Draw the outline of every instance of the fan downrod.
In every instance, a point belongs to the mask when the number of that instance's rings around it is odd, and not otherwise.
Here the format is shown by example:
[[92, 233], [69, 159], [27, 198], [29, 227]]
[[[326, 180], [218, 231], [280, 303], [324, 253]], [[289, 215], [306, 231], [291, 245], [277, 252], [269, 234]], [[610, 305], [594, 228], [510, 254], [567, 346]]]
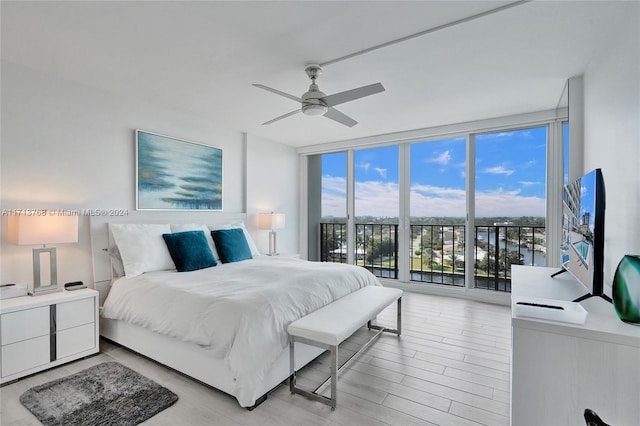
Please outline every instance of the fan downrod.
[[305, 71], [309, 78], [315, 83], [315, 79], [321, 75], [322, 73], [322, 68], [317, 64], [309, 64], [305, 67]]

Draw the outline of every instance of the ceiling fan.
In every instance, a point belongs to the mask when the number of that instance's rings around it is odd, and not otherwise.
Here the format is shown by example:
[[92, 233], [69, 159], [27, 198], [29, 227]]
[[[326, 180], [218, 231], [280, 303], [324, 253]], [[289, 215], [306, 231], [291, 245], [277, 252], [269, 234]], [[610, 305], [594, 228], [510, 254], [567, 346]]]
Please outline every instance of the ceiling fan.
[[301, 112], [306, 115], [311, 116], [317, 116], [322, 115], [337, 122], [349, 127], [352, 127], [358, 123], [348, 116], [337, 110], [334, 107], [341, 104], [378, 93], [385, 91], [385, 89], [381, 83], [373, 84], [329, 95], [320, 91], [316, 83], [316, 79], [321, 74], [322, 70], [318, 64], [308, 64], [305, 69], [306, 73], [312, 81], [308, 91], [299, 97], [259, 84], [252, 85], [298, 102], [302, 105], [301, 108], [275, 118], [262, 124], [266, 125]]

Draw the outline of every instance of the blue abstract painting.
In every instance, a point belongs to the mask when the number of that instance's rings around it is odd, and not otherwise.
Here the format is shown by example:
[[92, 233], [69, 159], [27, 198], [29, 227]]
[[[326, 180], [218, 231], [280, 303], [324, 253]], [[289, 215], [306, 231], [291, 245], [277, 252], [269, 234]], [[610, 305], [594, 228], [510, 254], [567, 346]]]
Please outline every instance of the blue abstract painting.
[[137, 210], [222, 210], [222, 150], [215, 147], [191, 142], [157, 134], [136, 130], [137, 166]]

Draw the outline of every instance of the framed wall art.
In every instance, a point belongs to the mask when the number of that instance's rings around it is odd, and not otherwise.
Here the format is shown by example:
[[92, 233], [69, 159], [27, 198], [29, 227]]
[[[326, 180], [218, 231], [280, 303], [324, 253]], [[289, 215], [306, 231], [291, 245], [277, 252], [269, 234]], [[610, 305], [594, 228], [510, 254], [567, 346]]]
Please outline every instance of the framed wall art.
[[222, 149], [215, 147], [139, 130], [136, 130], [136, 209], [141, 210], [222, 210]]

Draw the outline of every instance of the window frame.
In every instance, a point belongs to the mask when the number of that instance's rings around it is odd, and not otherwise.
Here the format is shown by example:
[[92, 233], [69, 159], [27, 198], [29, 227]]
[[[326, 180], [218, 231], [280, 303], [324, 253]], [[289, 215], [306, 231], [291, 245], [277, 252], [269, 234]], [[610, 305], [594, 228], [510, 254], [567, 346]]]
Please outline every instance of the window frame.
[[[306, 164], [308, 156], [326, 154], [341, 151], [347, 152], [347, 220], [348, 244], [351, 249], [355, 241], [354, 232], [354, 159], [356, 150], [390, 146], [398, 146], [399, 194], [399, 246], [398, 261], [399, 273], [397, 279], [380, 279], [384, 284], [409, 290], [448, 295], [508, 304], [511, 295], [473, 288], [473, 262], [465, 262], [465, 287], [445, 288], [439, 284], [411, 283], [409, 273], [410, 258], [407, 242], [410, 237], [409, 187], [410, 183], [410, 144], [460, 137], [466, 138], [467, 144], [467, 191], [466, 241], [472, 241], [475, 212], [475, 135], [547, 126], [546, 209], [547, 243], [547, 266], [556, 266], [559, 262], [559, 244], [561, 229], [561, 213], [564, 159], [563, 125], [568, 121], [568, 108], [550, 110], [455, 124], [328, 143], [299, 148], [302, 189], [300, 196], [301, 230], [300, 246], [303, 258], [308, 253], [307, 238], [308, 227], [307, 186], [309, 179], [314, 180], [308, 174]], [[473, 258], [472, 245], [466, 245], [465, 254], [466, 258]], [[353, 258], [347, 261], [353, 264]]]

